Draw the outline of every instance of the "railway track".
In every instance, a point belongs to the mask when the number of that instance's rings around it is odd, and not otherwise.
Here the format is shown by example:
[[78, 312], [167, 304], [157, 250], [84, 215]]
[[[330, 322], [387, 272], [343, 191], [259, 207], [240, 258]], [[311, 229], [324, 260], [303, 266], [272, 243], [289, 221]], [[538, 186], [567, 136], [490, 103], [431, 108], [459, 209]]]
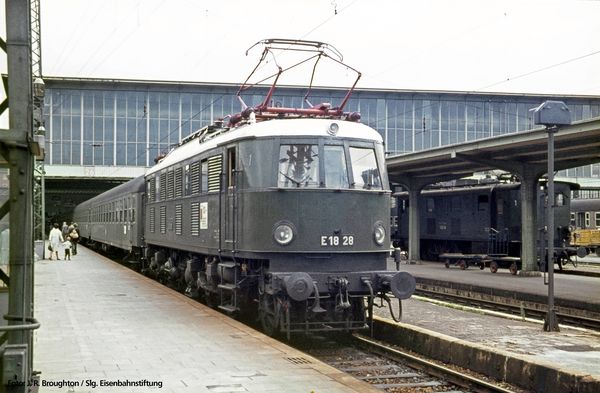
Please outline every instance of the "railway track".
[[444, 366], [399, 350], [389, 345], [358, 334], [354, 334], [343, 339], [339, 338], [319, 341], [316, 348], [307, 349], [299, 347], [308, 353], [322, 361], [363, 381], [384, 392], [395, 393], [403, 392], [422, 393], [444, 392], [450, 393], [491, 392], [518, 392], [504, 386], [481, 379], [466, 372], [454, 370]]
[[[506, 313], [532, 319], [544, 320], [547, 312], [547, 305], [533, 302], [525, 302], [507, 298], [498, 299], [497, 297], [489, 299], [473, 295], [469, 293], [465, 294], [456, 292], [449, 292], [448, 288], [429, 285], [417, 284], [416, 295], [431, 299], [494, 311]], [[562, 307], [556, 307], [556, 314], [561, 324], [600, 331], [600, 316], [588, 315], [582, 310], [574, 310]]]

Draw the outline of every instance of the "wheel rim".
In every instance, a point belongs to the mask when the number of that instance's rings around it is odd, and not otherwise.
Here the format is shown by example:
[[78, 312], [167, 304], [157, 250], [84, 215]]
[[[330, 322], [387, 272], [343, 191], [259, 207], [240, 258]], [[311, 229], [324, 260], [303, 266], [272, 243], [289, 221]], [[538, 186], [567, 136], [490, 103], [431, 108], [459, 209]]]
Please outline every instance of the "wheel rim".
[[494, 261], [493, 260], [490, 264], [490, 270], [492, 273], [496, 273], [498, 269], [497, 263]]

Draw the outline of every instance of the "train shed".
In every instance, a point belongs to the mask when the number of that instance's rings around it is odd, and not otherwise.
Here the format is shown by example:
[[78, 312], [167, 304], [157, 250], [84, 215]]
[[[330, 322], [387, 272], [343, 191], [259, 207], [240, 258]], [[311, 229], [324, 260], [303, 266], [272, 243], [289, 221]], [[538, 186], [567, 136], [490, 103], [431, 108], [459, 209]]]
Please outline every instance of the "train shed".
[[[524, 273], [537, 271], [536, 252], [535, 188], [539, 178], [547, 172], [547, 146], [548, 134], [545, 129], [535, 129], [529, 131], [514, 133], [413, 153], [391, 156], [386, 159], [390, 180], [406, 187], [409, 192], [409, 261], [419, 260], [420, 248], [418, 209], [420, 191], [429, 184], [470, 176], [475, 173], [497, 169], [507, 171], [517, 176], [521, 181], [522, 260]], [[588, 164], [600, 162], [600, 119], [595, 119], [576, 122], [569, 126], [563, 127], [555, 136], [555, 170], [561, 170]]]

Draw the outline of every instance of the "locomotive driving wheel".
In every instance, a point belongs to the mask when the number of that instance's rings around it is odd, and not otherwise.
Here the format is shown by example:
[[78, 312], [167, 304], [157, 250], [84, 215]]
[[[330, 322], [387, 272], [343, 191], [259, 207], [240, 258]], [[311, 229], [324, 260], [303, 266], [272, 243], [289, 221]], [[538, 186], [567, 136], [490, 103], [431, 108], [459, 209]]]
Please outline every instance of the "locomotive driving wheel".
[[276, 304], [275, 298], [272, 295], [264, 294], [260, 297], [259, 316], [260, 322], [265, 334], [269, 336], [273, 336], [279, 331], [280, 327], [279, 325], [280, 315], [279, 309]]

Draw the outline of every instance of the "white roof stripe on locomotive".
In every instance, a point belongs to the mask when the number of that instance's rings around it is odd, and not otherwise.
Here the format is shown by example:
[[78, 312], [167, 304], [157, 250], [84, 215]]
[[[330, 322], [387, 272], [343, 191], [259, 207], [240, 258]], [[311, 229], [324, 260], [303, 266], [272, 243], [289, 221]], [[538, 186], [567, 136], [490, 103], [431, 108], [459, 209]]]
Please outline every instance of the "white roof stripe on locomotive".
[[326, 119], [275, 119], [251, 124], [247, 124], [221, 134], [200, 144], [197, 140], [193, 140], [173, 150], [157, 164], [146, 172], [146, 176], [201, 153], [233, 140], [250, 137], [262, 138], [271, 137], [332, 137], [327, 133], [330, 123], [338, 123], [339, 129], [335, 138], [351, 138], [382, 143], [383, 139], [377, 131], [361, 123], [340, 120]]

